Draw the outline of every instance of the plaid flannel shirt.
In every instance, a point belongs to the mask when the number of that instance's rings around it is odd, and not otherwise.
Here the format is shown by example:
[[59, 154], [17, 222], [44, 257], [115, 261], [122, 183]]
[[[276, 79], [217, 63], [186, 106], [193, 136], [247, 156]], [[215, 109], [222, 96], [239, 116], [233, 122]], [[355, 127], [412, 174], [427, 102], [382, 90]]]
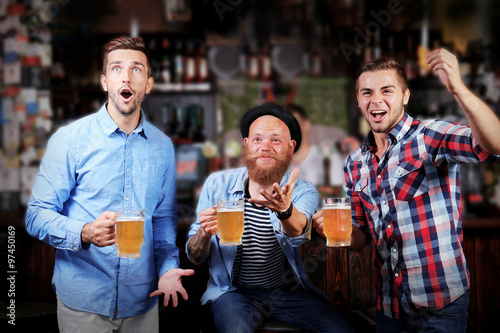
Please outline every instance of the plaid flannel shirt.
[[469, 287], [469, 276], [462, 244], [463, 236], [462, 232], [459, 175], [459, 163], [493, 162], [499, 160], [500, 156], [492, 155], [483, 150], [474, 139], [468, 126], [446, 121], [419, 121], [406, 114], [403, 118], [386, 136], [389, 143], [387, 150], [379, 162], [371, 151], [373, 137], [372, 132], [359, 149], [348, 157], [345, 164], [346, 190], [352, 201], [353, 224], [372, 235], [376, 248], [375, 265], [377, 273], [377, 308], [387, 316], [399, 319], [401, 306], [409, 314], [420, 308], [440, 309], [462, 295]]

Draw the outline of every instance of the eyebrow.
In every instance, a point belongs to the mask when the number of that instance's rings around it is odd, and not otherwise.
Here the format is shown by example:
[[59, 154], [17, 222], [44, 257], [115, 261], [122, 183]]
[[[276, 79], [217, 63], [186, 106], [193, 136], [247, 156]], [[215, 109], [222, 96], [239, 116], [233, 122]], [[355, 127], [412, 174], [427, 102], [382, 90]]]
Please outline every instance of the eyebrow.
[[[111, 66], [116, 65], [120, 65], [124, 63], [125, 62], [120, 60], [116, 60], [112, 62], [108, 65]], [[145, 65], [138, 61], [132, 61], [132, 64], [135, 66], [141, 66], [145, 68]]]
[[[380, 90], [383, 90], [389, 88], [395, 88], [395, 86], [393, 85], [388, 85], [381, 87]], [[360, 91], [373, 91], [373, 89], [371, 88], [364, 88], [360, 89]]]

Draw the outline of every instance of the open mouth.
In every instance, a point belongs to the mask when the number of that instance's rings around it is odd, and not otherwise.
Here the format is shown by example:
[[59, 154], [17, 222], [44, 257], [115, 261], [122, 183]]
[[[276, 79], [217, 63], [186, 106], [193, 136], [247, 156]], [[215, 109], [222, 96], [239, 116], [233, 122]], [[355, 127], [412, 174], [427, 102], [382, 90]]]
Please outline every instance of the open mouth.
[[374, 120], [382, 120], [386, 114], [388, 112], [381, 110], [376, 110], [371, 112], [371, 115]]
[[120, 94], [124, 100], [125, 101], [129, 101], [133, 95], [132, 91], [126, 88], [120, 91]]

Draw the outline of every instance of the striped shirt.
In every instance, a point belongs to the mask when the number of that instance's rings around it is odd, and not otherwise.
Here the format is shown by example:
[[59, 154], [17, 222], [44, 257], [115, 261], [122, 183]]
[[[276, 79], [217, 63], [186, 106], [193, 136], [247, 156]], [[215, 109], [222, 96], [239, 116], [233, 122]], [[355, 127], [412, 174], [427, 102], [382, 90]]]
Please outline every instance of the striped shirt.
[[440, 309], [455, 300], [469, 288], [469, 278], [462, 242], [461, 205], [459, 177], [459, 163], [496, 162], [500, 157], [486, 152], [477, 144], [468, 126], [446, 121], [419, 121], [406, 114], [403, 118], [386, 136], [389, 144], [386, 152], [378, 162], [372, 151], [373, 137], [371, 133], [360, 148], [348, 157], [345, 164], [346, 190], [352, 201], [353, 223], [362, 230], [371, 234], [376, 247], [375, 265], [377, 272], [377, 308], [387, 316], [399, 319], [401, 306], [410, 315], [416, 308], [425, 307]]
[[266, 288], [276, 288], [284, 286], [285, 282], [286, 271], [290, 271], [289, 263], [282, 249], [279, 244], [270, 221], [269, 210], [265, 206], [259, 207], [251, 203], [245, 197], [244, 230], [242, 238], [242, 245], [238, 246], [233, 270], [234, 282], [235, 287]]

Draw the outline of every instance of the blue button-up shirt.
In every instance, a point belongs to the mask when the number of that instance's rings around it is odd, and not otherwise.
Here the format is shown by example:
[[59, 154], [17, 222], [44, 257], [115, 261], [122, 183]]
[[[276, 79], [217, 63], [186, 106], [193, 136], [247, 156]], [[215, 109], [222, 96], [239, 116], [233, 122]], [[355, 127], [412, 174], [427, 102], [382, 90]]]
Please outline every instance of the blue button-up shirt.
[[[293, 274], [292, 281], [286, 282], [295, 283], [304, 288], [325, 295], [311, 284], [303, 266], [299, 250], [299, 246], [310, 240], [311, 230], [311, 218], [318, 206], [319, 195], [315, 187], [310, 183], [297, 179], [292, 197], [292, 201], [295, 208], [306, 216], [308, 222], [303, 234], [297, 237], [289, 237], [285, 235], [280, 221], [274, 213], [269, 214], [274, 231], [279, 243], [285, 254], [292, 268]], [[244, 198], [245, 185], [248, 175], [246, 167], [213, 173], [208, 177], [201, 191], [197, 208], [197, 219], [190, 229], [188, 237], [194, 236], [200, 227], [199, 215], [201, 211], [213, 207], [219, 198], [229, 197]], [[233, 268], [237, 250], [237, 246], [220, 246], [218, 236], [213, 235], [211, 239], [211, 250], [208, 262], [210, 269], [210, 278], [206, 291], [202, 297], [201, 303], [215, 302], [223, 293], [237, 289], [233, 284]], [[283, 188], [291, 173], [287, 172], [282, 179], [280, 184]]]
[[[53, 287], [64, 304], [74, 309], [117, 318], [135, 316], [146, 312], [157, 303], [157, 297], [150, 298], [149, 294], [157, 289], [157, 278], [170, 269], [179, 267], [178, 249], [175, 244], [177, 225], [177, 206], [175, 198], [175, 160], [173, 144], [168, 137], [145, 120], [143, 112], [139, 125], [128, 137], [110, 117], [105, 105], [96, 113], [85, 117], [59, 129], [50, 139], [34, 185], [26, 216], [26, 228], [29, 234], [57, 248], [53, 280]], [[92, 223], [103, 211], [116, 211], [120, 207], [145, 209], [145, 222], [144, 239], [140, 259], [118, 258], [116, 246], [99, 247], [81, 242], [81, 231], [85, 223]]]

